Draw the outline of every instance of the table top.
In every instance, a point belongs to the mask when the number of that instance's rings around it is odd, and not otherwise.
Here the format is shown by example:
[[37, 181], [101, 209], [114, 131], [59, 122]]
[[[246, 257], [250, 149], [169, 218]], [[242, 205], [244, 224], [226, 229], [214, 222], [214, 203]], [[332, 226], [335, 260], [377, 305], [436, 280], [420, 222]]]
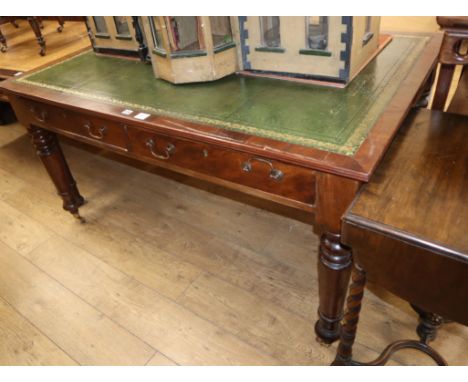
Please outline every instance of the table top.
[[195, 134], [201, 140], [226, 140], [232, 147], [241, 146], [257, 153], [268, 153], [280, 159], [366, 181], [382, 156], [435, 62], [440, 41], [440, 36], [394, 36], [393, 41], [344, 89], [262, 78], [251, 78], [234, 75], [209, 83], [174, 85], [155, 78], [149, 65], [117, 58], [97, 56], [92, 52], [87, 52], [63, 62], [0, 85], [7, 93], [24, 94], [57, 104], [64, 103], [99, 113], [110, 112], [122, 118], [121, 111], [126, 108], [150, 113], [154, 122], [185, 134]]
[[468, 219], [468, 117], [422, 109], [411, 113], [369, 183], [362, 189], [344, 217], [346, 223], [362, 227], [445, 256], [451, 257], [468, 264], [468, 237], [467, 233]]

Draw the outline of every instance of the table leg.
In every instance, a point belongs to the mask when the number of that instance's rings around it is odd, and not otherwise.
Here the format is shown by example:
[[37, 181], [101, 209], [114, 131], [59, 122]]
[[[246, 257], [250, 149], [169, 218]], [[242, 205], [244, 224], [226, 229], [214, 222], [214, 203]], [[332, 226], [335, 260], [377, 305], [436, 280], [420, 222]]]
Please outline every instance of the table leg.
[[360, 182], [329, 174], [319, 174], [317, 181], [317, 209], [316, 222], [319, 227], [323, 227], [319, 249], [318, 273], [319, 289], [319, 305], [318, 314], [319, 318], [315, 326], [318, 341], [328, 345], [338, 339], [340, 334], [340, 324], [343, 317], [343, 309], [349, 280], [352, 261], [351, 251], [341, 243], [341, 217], [350, 204], [359, 188]]
[[32, 137], [32, 141], [36, 148], [37, 155], [39, 156], [63, 201], [63, 208], [73, 214], [75, 217], [80, 218], [78, 208], [84, 204], [84, 199], [80, 194], [77, 187], [64, 156], [55, 133], [49, 131], [39, 127], [31, 126], [27, 128]]
[[6, 52], [7, 46], [6, 38], [5, 38], [0, 29], [0, 50], [2, 53]]
[[440, 316], [431, 312], [427, 312], [413, 304], [411, 304], [412, 308], [418, 313], [419, 317], [419, 323], [416, 331], [422, 343], [427, 343], [436, 339], [438, 329], [441, 327], [445, 320]]
[[455, 65], [447, 64], [440, 64], [440, 67], [438, 79], [431, 108], [434, 110], [444, 111], [445, 106], [447, 99], [453, 76], [455, 68]]
[[340, 243], [341, 235], [327, 232], [321, 236], [319, 251], [318, 277], [319, 281], [319, 295], [320, 303], [318, 312], [319, 320], [316, 322], [315, 329], [318, 341], [325, 344], [329, 344], [337, 340], [340, 334], [340, 324], [343, 317], [343, 307], [350, 275], [351, 261], [351, 251]]
[[59, 24], [59, 27], [57, 29], [58, 32], [62, 32], [64, 27], [64, 22], [65, 24], [64, 17], [62, 16], [57, 16], [57, 20]]
[[27, 18], [34, 33], [36, 37], [38, 43], [40, 47], [40, 55], [43, 56], [45, 55], [45, 49], [46, 47], [45, 40], [42, 35], [40, 28], [39, 20], [35, 16], [31, 16]]

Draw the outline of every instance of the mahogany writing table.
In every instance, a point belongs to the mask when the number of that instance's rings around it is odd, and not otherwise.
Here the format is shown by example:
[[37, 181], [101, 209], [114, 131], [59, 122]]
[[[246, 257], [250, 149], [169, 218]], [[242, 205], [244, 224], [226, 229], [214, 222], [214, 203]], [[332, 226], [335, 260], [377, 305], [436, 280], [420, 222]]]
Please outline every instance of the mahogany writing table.
[[88, 52], [28, 75], [2, 82], [1, 87], [8, 96], [20, 122], [27, 127], [39, 155], [63, 200], [63, 208], [76, 215], [83, 201], [59, 145], [56, 133], [143, 161], [238, 189], [275, 202], [310, 212], [315, 229], [321, 236], [319, 267], [319, 319], [315, 327], [319, 339], [329, 344], [338, 338], [343, 307], [351, 266], [351, 252], [340, 243], [341, 217], [363, 183], [367, 182], [407, 113], [423, 91], [434, 68], [441, 40], [440, 35], [425, 36], [394, 36], [393, 40], [345, 89], [333, 88], [261, 78], [247, 78], [234, 75], [211, 83], [175, 85], [154, 78], [151, 67], [143, 63], [108, 57], [100, 57]]

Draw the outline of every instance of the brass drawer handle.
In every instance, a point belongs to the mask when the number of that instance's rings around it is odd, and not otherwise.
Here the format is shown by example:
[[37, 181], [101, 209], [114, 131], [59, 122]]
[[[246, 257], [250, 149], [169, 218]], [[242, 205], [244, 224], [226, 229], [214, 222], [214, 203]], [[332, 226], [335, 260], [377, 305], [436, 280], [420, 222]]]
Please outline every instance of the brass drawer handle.
[[42, 123], [44, 123], [48, 117], [47, 111], [43, 110], [39, 110], [34, 106], [30, 106], [30, 111], [33, 113], [36, 120]]
[[175, 153], [176, 149], [175, 147], [176, 146], [171, 143], [167, 144], [165, 151], [163, 155], [158, 154], [154, 152], [155, 145], [155, 141], [153, 139], [149, 139], [146, 141], [146, 145], [149, 149], [152, 156], [159, 159], [165, 160], [169, 159], [170, 155], [174, 153]]
[[92, 132], [92, 127], [90, 123], [85, 123], [84, 126], [87, 130], [88, 135], [93, 138], [98, 140], [102, 140], [104, 137], [107, 131], [107, 128], [104, 126], [100, 127], [97, 131], [97, 134]]
[[39, 122], [44, 123], [46, 120], [48, 116], [47, 112], [46, 111], [42, 111], [38, 114], [40, 115], [36, 115], [36, 118]]
[[270, 168], [270, 170], [269, 177], [278, 182], [282, 180], [284, 177], [284, 173], [280, 170], [274, 167], [271, 161], [262, 158], [254, 157], [253, 157], [244, 162], [242, 166], [242, 170], [245, 172], [251, 172], [252, 170], [252, 166], [251, 162], [256, 161], [268, 164]]

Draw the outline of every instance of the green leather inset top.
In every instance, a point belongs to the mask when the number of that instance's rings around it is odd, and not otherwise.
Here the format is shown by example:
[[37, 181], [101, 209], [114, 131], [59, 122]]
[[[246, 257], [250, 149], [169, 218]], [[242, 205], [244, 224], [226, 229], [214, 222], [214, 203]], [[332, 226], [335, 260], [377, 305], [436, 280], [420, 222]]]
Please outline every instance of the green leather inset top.
[[174, 85], [154, 77], [151, 66], [143, 63], [111, 57], [99, 57], [90, 51], [17, 80], [24, 83], [45, 87], [87, 98], [99, 100], [157, 114], [175, 117], [181, 119], [211, 124], [219, 127], [349, 155], [357, 150], [369, 131], [408, 73], [429, 38], [419, 36], [395, 36], [393, 40], [345, 89], [333, 88], [272, 79], [244, 77], [233, 75], [213, 82], [181, 85]]

